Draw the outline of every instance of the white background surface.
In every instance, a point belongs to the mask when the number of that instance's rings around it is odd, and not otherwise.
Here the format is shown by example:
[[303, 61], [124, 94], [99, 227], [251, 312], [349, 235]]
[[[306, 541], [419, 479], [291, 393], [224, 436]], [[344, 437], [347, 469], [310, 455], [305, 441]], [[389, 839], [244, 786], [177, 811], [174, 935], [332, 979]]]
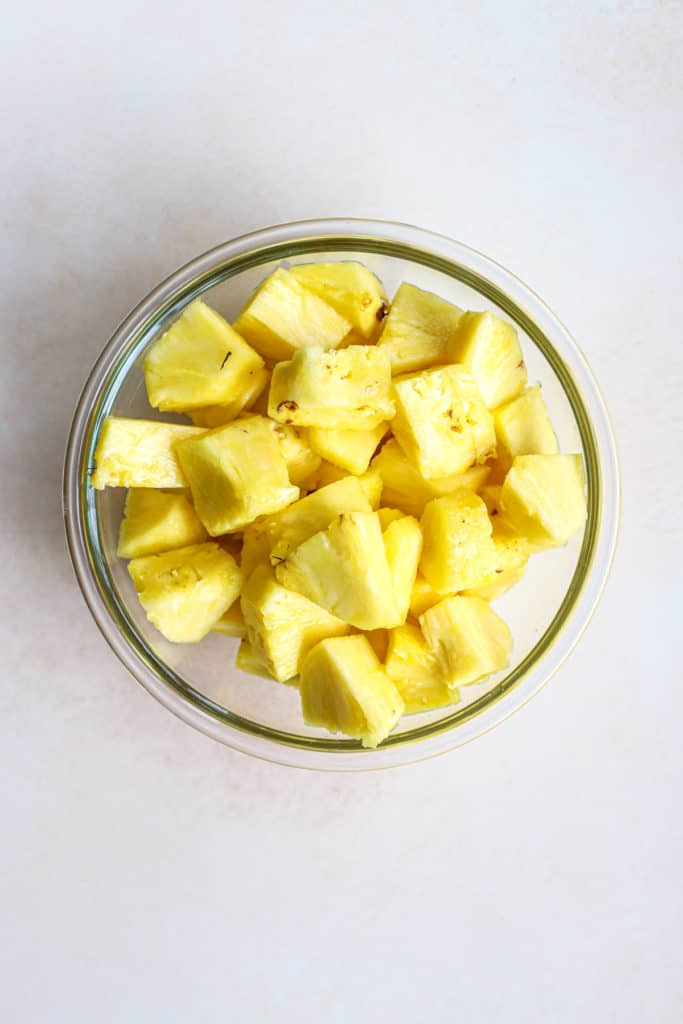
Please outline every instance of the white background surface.
[[[2, 17], [2, 330], [2, 615], [0, 909], [0, 1018], [9, 1022], [345, 1022], [352, 1019], [440, 1022], [679, 1022], [683, 1016], [683, 786], [681, 623], [681, 237], [683, 8], [678, 1], [586, 3], [205, 3], [198, 7], [153, 3], [12, 4]], [[145, 292], [182, 262], [225, 238], [277, 220], [339, 214], [394, 218], [452, 234], [507, 264], [542, 295], [576, 334], [603, 386], [619, 437], [624, 487], [622, 538], [609, 589], [583, 643], [546, 690], [515, 718], [463, 750], [411, 769], [352, 777], [306, 774], [249, 760], [198, 735], [160, 708], [121, 669], [90, 620], [67, 563], [60, 519], [60, 466], [71, 412], [87, 370], [117, 323]]]

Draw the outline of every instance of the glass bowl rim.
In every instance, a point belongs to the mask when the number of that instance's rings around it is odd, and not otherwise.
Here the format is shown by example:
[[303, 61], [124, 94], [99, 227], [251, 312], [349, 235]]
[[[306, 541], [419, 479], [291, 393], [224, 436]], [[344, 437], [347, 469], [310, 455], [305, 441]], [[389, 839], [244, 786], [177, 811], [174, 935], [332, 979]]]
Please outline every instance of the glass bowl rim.
[[[585, 357], [565, 327], [537, 295], [501, 265], [459, 241], [403, 223], [353, 218], [328, 218], [273, 225], [220, 244], [185, 264], [151, 291], [117, 328], [91, 371], [78, 402], [69, 437], [64, 467], [63, 506], [67, 543], [74, 571], [89, 609], [103, 635], [129, 672], [161, 703], [187, 723], [227, 745], [260, 758], [297, 767], [336, 770], [378, 769], [425, 759], [470, 741], [509, 717], [541, 689], [568, 656], [588, 624], [604, 589], [615, 551], [619, 523], [620, 485], [615, 441], [606, 406]], [[356, 741], [289, 734], [234, 715], [188, 685], [150, 649], [128, 616], [112, 580], [99, 541], [99, 529], [89, 477], [98, 430], [116, 394], [116, 384], [124, 379], [160, 319], [167, 317], [212, 286], [251, 267], [296, 255], [330, 252], [372, 252], [415, 261], [472, 286], [498, 304], [541, 349], [565, 391], [581, 435], [587, 474], [589, 513], [582, 549], [566, 596], [549, 624], [528, 655], [490, 691], [461, 711], [402, 734], [394, 734], [378, 750], [366, 751]]]

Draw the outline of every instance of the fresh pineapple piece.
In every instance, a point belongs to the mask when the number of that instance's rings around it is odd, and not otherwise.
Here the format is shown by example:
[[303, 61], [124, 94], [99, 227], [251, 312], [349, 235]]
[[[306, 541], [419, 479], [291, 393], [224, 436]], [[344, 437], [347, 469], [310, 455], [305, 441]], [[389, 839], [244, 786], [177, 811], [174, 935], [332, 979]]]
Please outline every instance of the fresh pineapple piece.
[[403, 700], [406, 714], [422, 712], [443, 707], [454, 702], [459, 696], [458, 691], [450, 692], [441, 673], [438, 660], [427, 644], [419, 627], [412, 624], [405, 624], [390, 630], [385, 666], [385, 671], [395, 684]]
[[368, 430], [353, 430], [330, 428], [311, 427], [308, 431], [308, 439], [312, 449], [328, 461], [352, 474], [359, 475], [366, 471], [378, 445], [389, 428], [388, 423], [384, 422]]
[[270, 371], [263, 366], [257, 370], [250, 371], [242, 388], [236, 389], [231, 399], [223, 404], [208, 405], [203, 407], [189, 410], [188, 414], [195, 425], [211, 429], [224, 425], [233, 420], [242, 413], [251, 409], [262, 394], [267, 391], [270, 379]]
[[212, 632], [231, 637], [242, 638], [246, 637], [247, 628], [241, 609], [239, 597], [237, 598], [230, 607], [215, 624], [212, 628]]
[[387, 654], [389, 631], [385, 628], [368, 631], [363, 634], [368, 640], [379, 661], [383, 662]]
[[[303, 481], [301, 485], [303, 490], [310, 491], [322, 488], [330, 484], [354, 475], [322, 459], [321, 464], [317, 470]], [[372, 509], [378, 509], [381, 500], [383, 484], [380, 473], [372, 468], [356, 478], [363, 488]]]
[[258, 516], [274, 512], [297, 499], [300, 490], [290, 484], [286, 463], [279, 444], [266, 420], [262, 417], [251, 416], [179, 443], [176, 448], [184, 473], [189, 481], [197, 514], [211, 536], [239, 530]]
[[158, 553], [206, 541], [207, 534], [192, 505], [181, 492], [169, 493], [149, 488], [131, 488], [128, 493], [124, 509], [124, 517], [120, 528], [117, 555], [122, 558], [134, 558]]
[[403, 518], [405, 514], [402, 510], [388, 507], [384, 507], [377, 510], [382, 530], [384, 532], [391, 523]]
[[531, 553], [531, 548], [526, 538], [503, 533], [498, 535], [494, 529], [493, 538], [493, 543], [495, 551], [494, 559], [494, 567], [478, 586], [469, 588], [464, 592], [469, 595], [478, 596], [488, 601], [496, 599], [518, 582], [525, 573], [529, 557]]
[[439, 593], [450, 594], [482, 584], [493, 570], [495, 562], [495, 551], [492, 539], [492, 526], [483, 500], [471, 491], [462, 489], [447, 496], [434, 499], [426, 505], [421, 521], [424, 544], [420, 567], [421, 573], [432, 587]]
[[114, 417], [108, 417], [102, 425], [95, 455], [96, 468], [91, 478], [91, 484], [96, 489], [102, 489], [107, 486], [166, 488], [184, 488], [189, 485], [174, 451], [175, 444], [182, 439], [199, 436], [205, 432], [196, 427], [143, 420]]
[[537, 454], [554, 454], [558, 452], [558, 445], [546, 405], [542, 397], [540, 384], [529, 388], [519, 396], [495, 409], [493, 415], [499, 455], [504, 452], [508, 459], [508, 471], [513, 458], [518, 455]]
[[235, 321], [234, 328], [258, 352], [269, 361], [289, 359], [296, 350], [312, 345], [325, 349], [337, 347], [351, 330], [351, 323], [339, 314], [316, 294], [304, 286], [287, 270], [279, 268], [258, 288]]
[[492, 409], [516, 396], [526, 386], [527, 372], [516, 330], [512, 325], [489, 312], [467, 312], [461, 317], [456, 331], [449, 345], [448, 356], [452, 362], [464, 364], [470, 371], [488, 408]]
[[504, 514], [517, 532], [539, 548], [562, 546], [584, 524], [586, 517], [586, 499], [581, 455], [576, 454], [535, 454], [516, 456], [500, 492], [500, 502]]
[[422, 532], [416, 519], [410, 516], [404, 516], [386, 525], [383, 534], [386, 555], [392, 581], [394, 598], [397, 607], [399, 621], [404, 622], [407, 617], [423, 545]]
[[269, 567], [263, 566], [256, 569], [242, 589], [241, 606], [247, 628], [247, 639], [274, 678], [284, 683], [297, 675], [301, 658], [319, 641], [327, 637], [347, 635], [351, 630], [348, 625], [294, 591], [289, 590], [277, 583]]
[[425, 369], [448, 361], [448, 347], [462, 315], [462, 310], [436, 295], [403, 282], [398, 289], [377, 345], [388, 354], [394, 375]]
[[396, 687], [384, 671], [366, 637], [358, 635], [323, 640], [313, 648], [303, 660], [301, 665], [300, 686], [304, 719], [309, 725], [321, 727], [359, 739], [364, 747], [374, 748], [386, 738], [397, 723], [404, 709], [403, 701]]
[[473, 378], [465, 368], [459, 365], [452, 365], [394, 379], [394, 396], [396, 404], [396, 415], [392, 424], [393, 433], [404, 452], [426, 480], [464, 472], [473, 462], [483, 463], [495, 449], [495, 436], [492, 416], [486, 408]]
[[362, 630], [372, 630], [397, 625], [401, 620], [393, 595], [392, 582], [379, 520], [376, 512], [357, 512], [340, 514], [326, 530], [316, 533], [297, 547], [276, 569], [276, 576], [283, 585], [302, 594], [331, 613]]
[[410, 603], [410, 615], [417, 619], [421, 615], [429, 608], [442, 601], [445, 595], [438, 592], [431, 586], [420, 572], [418, 572], [412, 589]]
[[259, 653], [253, 647], [245, 637], [240, 642], [235, 660], [235, 667], [245, 673], [262, 677], [273, 681], [273, 677]]
[[275, 421], [301, 426], [312, 426], [361, 430], [371, 430], [394, 415], [394, 404], [390, 397], [390, 367], [387, 358], [374, 346], [355, 345], [339, 351], [327, 351], [316, 345], [297, 351], [290, 361], [278, 363], [273, 370], [269, 395], [269, 414]]
[[240, 564], [245, 577], [247, 579], [260, 564], [269, 564], [269, 558], [272, 546], [271, 521], [274, 517], [266, 516], [247, 525], [244, 529]]
[[183, 312], [179, 319], [155, 342], [144, 360], [143, 367], [148, 397], [151, 405], [163, 411], [185, 411], [196, 407], [225, 403], [244, 390], [250, 375], [263, 368], [263, 359], [219, 314], [200, 300], [194, 300]]
[[440, 672], [451, 694], [456, 695], [459, 687], [475, 683], [507, 666], [512, 645], [512, 637], [508, 626], [481, 597], [456, 595], [445, 599], [425, 612], [419, 620], [427, 644], [438, 660]]
[[263, 524], [269, 536], [271, 563], [277, 565], [288, 557], [293, 550], [316, 533], [326, 529], [341, 513], [368, 512], [372, 510], [364, 487], [359, 477], [347, 476], [302, 498], [277, 515], [271, 517]]
[[379, 473], [371, 467], [369, 470], [357, 478], [365, 492], [372, 509], [377, 510], [380, 503], [383, 491], [383, 482]]
[[462, 473], [426, 480], [408, 459], [396, 441], [390, 438], [371, 463], [371, 469], [378, 472], [383, 482], [382, 500], [386, 505], [393, 506], [410, 515], [421, 516], [427, 502], [462, 487], [469, 488], [476, 491], [483, 486], [490, 474], [487, 466], [474, 466]]
[[267, 419], [268, 424], [279, 444], [287, 466], [290, 482], [299, 487], [316, 472], [322, 461], [321, 457], [308, 443], [307, 431]]
[[343, 261], [332, 263], [303, 264], [291, 268], [289, 272], [291, 276], [334, 308], [364, 340], [370, 340], [376, 335], [387, 313], [388, 308], [387, 299], [382, 285], [378, 278], [362, 264], [354, 261]]
[[234, 559], [217, 544], [209, 542], [190, 546], [163, 553], [133, 559], [127, 567], [148, 619], [169, 641], [179, 643], [199, 642], [209, 632], [238, 596], [242, 581], [242, 574]]

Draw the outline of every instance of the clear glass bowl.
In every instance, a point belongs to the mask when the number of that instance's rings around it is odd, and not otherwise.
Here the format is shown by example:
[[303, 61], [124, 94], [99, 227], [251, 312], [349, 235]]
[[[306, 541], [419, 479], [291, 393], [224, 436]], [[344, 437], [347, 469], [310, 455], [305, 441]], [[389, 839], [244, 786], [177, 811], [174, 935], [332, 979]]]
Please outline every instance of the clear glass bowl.
[[[351, 770], [388, 767], [433, 756], [471, 740], [506, 718], [539, 690], [568, 655], [588, 623], [605, 584], [616, 543], [619, 506], [619, 481], [615, 445], [606, 409], [586, 361], [567, 331], [541, 300], [503, 267], [460, 243], [407, 225], [365, 220], [333, 219], [275, 226], [229, 241], [185, 265], [146, 297], [114, 334], [88, 377], [75, 414], [66, 454], [63, 501], [68, 543], [75, 572], [86, 601], [106, 640], [134, 677], [168, 709], [209, 736], [246, 753], [285, 764], [318, 769]], [[360, 259], [381, 277], [390, 295], [403, 279], [432, 291], [464, 308], [489, 309], [517, 324], [531, 381], [541, 381], [562, 451], [583, 453], [587, 481], [588, 517], [584, 532], [564, 547], [533, 558], [525, 578], [495, 604], [512, 629], [514, 646], [510, 667], [481, 686], [467, 687], [462, 705], [406, 717], [378, 750], [363, 750], [358, 742], [305, 726], [296, 689], [245, 675], [233, 667], [237, 641], [213, 634], [199, 645], [170, 645], [147, 622], [123, 562], [115, 554], [124, 493], [120, 488], [97, 492], [88, 483], [102, 420], [108, 415], [156, 417], [147, 404], [141, 364], [147, 349], [189, 301], [200, 295], [231, 320], [254, 287], [280, 263]]]

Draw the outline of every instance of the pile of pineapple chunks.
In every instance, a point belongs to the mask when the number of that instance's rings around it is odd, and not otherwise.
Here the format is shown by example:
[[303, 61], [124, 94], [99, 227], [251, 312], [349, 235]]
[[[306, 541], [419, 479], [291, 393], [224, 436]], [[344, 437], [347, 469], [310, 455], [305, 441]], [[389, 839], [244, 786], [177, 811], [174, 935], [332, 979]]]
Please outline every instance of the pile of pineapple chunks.
[[110, 417], [101, 427], [91, 485], [129, 487], [118, 545], [148, 619], [169, 641], [193, 644], [212, 631], [241, 639], [235, 664], [245, 671], [299, 687], [305, 722], [378, 746], [404, 715], [458, 703], [461, 689], [507, 667], [512, 645], [511, 631], [489, 604], [520, 579], [532, 553], [564, 544], [586, 519], [581, 456], [560, 453], [539, 385], [530, 386], [516, 329], [490, 312], [464, 312], [443, 299], [404, 282], [390, 305], [379, 279], [359, 262], [343, 262], [277, 268], [256, 290], [232, 326], [199, 299], [192, 302], [145, 356], [144, 374], [150, 405], [159, 411], [185, 414], [191, 425]]

